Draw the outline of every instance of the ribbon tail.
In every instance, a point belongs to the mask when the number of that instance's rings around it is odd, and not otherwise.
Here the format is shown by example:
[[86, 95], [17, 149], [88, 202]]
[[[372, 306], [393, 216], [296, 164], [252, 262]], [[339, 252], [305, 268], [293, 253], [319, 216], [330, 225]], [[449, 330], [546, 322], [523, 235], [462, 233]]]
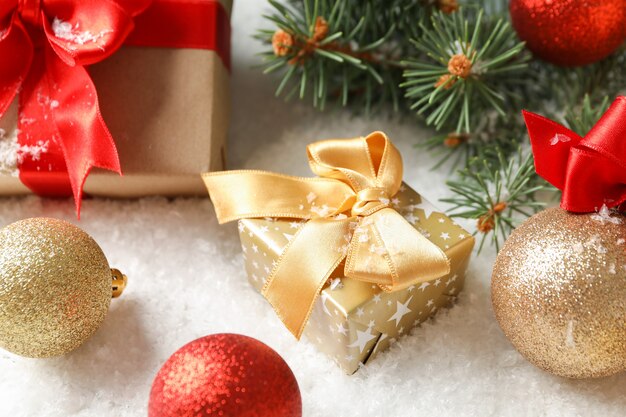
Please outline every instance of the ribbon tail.
[[450, 271], [450, 261], [442, 250], [420, 233], [393, 209], [387, 208], [381, 210], [362, 220], [356, 229], [348, 251], [345, 268], [345, 273], [347, 277], [377, 284], [386, 292], [397, 291], [418, 283], [430, 280], [447, 275]]
[[312, 220], [306, 223], [296, 234], [284, 250], [262, 291], [263, 294], [273, 307], [279, 317], [292, 334], [299, 340], [319, 294], [330, 276], [336, 269], [346, 256], [343, 248], [347, 243], [345, 239], [349, 232], [352, 219], [341, 220]]
[[69, 67], [55, 55], [51, 48], [46, 47], [46, 75], [51, 99], [56, 105], [53, 112], [54, 121], [58, 132], [65, 159], [72, 191], [75, 201], [77, 214], [79, 217], [84, 184], [86, 179], [93, 167], [97, 167], [113, 171], [121, 175], [121, 171], [118, 153], [112, 137], [101, 116], [96, 89], [85, 68], [81, 66]]
[[16, 96], [23, 82], [26, 78], [32, 62], [33, 56], [33, 45], [27, 33], [16, 12], [12, 18], [9, 28], [4, 32], [0, 32], [0, 56], [4, 57], [0, 66], [0, 118], [4, 115]]
[[64, 154], [59, 133], [54, 123], [53, 110], [59, 103], [52, 99], [46, 72], [45, 58], [43, 53], [39, 52], [34, 55], [30, 70], [22, 85], [22, 89], [19, 96], [18, 121], [18, 137], [19, 149], [17, 155], [20, 181], [38, 195], [53, 197], [66, 196], [72, 195]]
[[568, 161], [570, 154], [570, 149], [578, 145], [582, 139], [579, 135], [563, 126], [544, 117], [527, 111], [523, 111], [523, 115], [529, 135], [532, 147], [535, 163], [536, 172], [547, 181], [557, 188], [563, 190], [565, 186]]

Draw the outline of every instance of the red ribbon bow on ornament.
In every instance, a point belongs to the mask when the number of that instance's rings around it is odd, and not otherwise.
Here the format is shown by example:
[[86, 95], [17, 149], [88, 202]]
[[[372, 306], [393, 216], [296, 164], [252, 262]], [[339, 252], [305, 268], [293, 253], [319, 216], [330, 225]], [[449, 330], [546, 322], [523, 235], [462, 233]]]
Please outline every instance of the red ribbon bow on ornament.
[[587, 135], [583, 138], [570, 130], [544, 117], [525, 111], [523, 113], [531, 141], [537, 173], [550, 183], [562, 191], [561, 207], [566, 210], [580, 213], [597, 211], [601, 206], [616, 207], [626, 201], [626, 97], [620, 96], [615, 100], [607, 111]]
[[[0, 118], [4, 115], [19, 91], [18, 123], [20, 150], [20, 177], [23, 183], [40, 195], [74, 195], [78, 214], [80, 209], [83, 186], [87, 176], [94, 166], [121, 173], [116, 147], [100, 113], [96, 89], [84, 66], [104, 60], [119, 48], [134, 27], [133, 18], [149, 7], [153, 0], [0, 0]], [[56, 147], [60, 152], [51, 152]]]

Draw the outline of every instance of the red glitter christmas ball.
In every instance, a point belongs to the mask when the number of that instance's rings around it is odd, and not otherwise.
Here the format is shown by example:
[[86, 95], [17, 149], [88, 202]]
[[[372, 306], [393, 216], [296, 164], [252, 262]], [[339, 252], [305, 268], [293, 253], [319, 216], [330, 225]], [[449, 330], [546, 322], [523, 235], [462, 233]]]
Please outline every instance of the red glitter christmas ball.
[[626, 40], [626, 0], [511, 0], [509, 5], [512, 24], [519, 36], [536, 56], [551, 63], [563, 66], [576, 66], [589, 64], [605, 58], [617, 49]]
[[301, 417], [302, 411], [301, 396], [297, 382], [291, 370], [286, 363], [274, 350], [257, 340], [246, 336], [233, 334], [217, 334], [198, 339], [182, 347], [169, 358], [158, 373], [153, 383], [149, 403], [149, 417], [212, 417], [216, 416], [233, 417]]

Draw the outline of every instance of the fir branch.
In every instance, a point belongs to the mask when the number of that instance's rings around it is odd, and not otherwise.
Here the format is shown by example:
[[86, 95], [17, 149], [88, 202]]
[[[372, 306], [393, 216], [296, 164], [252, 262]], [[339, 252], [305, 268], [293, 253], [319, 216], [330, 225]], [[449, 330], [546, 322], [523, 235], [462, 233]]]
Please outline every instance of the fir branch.
[[[510, 145], [527, 136], [515, 127], [518, 123], [514, 122], [509, 127], [514, 134], [507, 140], [496, 140], [492, 146], [484, 146], [482, 152], [468, 162], [466, 168], [460, 171], [457, 179], [447, 182], [453, 196], [442, 201], [452, 204], [451, 215], [457, 217], [477, 219], [476, 232], [482, 235], [479, 251], [483, 246], [485, 241], [490, 240], [498, 250], [501, 243], [519, 222], [545, 206], [545, 202], [538, 199], [538, 192], [548, 191], [556, 196], [558, 191], [535, 174], [532, 155], [528, 149], [518, 148], [517, 155], [513, 155], [507, 162], [507, 156], [512, 154]], [[565, 120], [568, 127], [583, 136], [593, 127], [608, 108], [611, 101], [608, 96], [594, 103], [589, 95], [585, 95], [581, 103], [571, 108], [565, 115]]]
[[468, 10], [449, 15], [439, 13], [432, 16], [430, 30], [424, 23], [420, 25], [424, 34], [422, 38], [410, 40], [416, 49], [427, 56], [427, 60], [419, 57], [402, 61], [408, 68], [403, 74], [406, 81], [400, 85], [406, 89], [405, 96], [412, 101], [411, 109], [425, 116], [425, 122], [439, 130], [445, 127], [457, 133], [472, 133], [476, 119], [472, 114], [481, 114], [493, 110], [504, 117], [511, 102], [515, 101], [516, 76], [527, 67], [528, 54], [522, 53], [524, 44], [519, 42], [509, 24], [502, 19], [494, 20], [484, 16], [483, 11]]
[[434, 7], [440, 7], [451, 12], [456, 10], [456, 0], [366, 0], [358, 2], [347, 0], [291, 0], [284, 4], [269, 0], [275, 11], [265, 16], [276, 28], [275, 30], [259, 30], [255, 37], [273, 48], [264, 54], [264, 73], [279, 73], [281, 79], [276, 93], [287, 98], [296, 94], [301, 99], [311, 99], [315, 108], [324, 109], [328, 101], [333, 100], [343, 106], [354, 104], [368, 113], [376, 105], [391, 103], [393, 108], [398, 111], [404, 109], [403, 96], [399, 87], [405, 66], [400, 61], [412, 48], [407, 39], [421, 36], [420, 22], [426, 20]]
[[265, 52], [265, 72], [281, 74], [276, 93], [288, 99], [295, 96], [311, 100], [315, 107], [323, 109], [332, 101], [370, 113], [374, 107], [391, 104], [396, 111], [413, 110], [428, 124], [442, 132], [416, 146], [431, 151], [438, 159], [435, 169], [446, 163], [454, 168], [461, 163], [464, 167], [454, 179], [448, 182], [452, 196], [444, 201], [453, 205], [453, 216], [477, 219], [477, 233], [482, 234], [481, 246], [488, 240], [498, 247], [519, 220], [530, 215], [544, 205], [536, 200], [538, 191], [554, 190], [535, 174], [531, 154], [523, 148], [527, 138], [520, 111], [525, 108], [562, 122], [581, 135], [586, 134], [602, 115], [614, 97], [626, 84], [626, 48], [621, 49], [608, 58], [588, 66], [576, 68], [562, 68], [537, 60], [530, 60], [531, 55], [517, 39], [508, 22], [508, 1], [501, 0], [463, 0], [464, 10], [459, 9], [457, 0], [363, 0], [359, 2], [344, 0], [269, 0], [274, 10], [265, 17], [274, 28], [259, 31], [256, 37], [272, 48]]
[[452, 205], [450, 216], [473, 219], [477, 219], [476, 233], [482, 234], [479, 247], [479, 252], [488, 238], [492, 241], [498, 251], [501, 243], [515, 226], [519, 220], [529, 216], [546, 205], [542, 202], [536, 200], [536, 193], [553, 189], [535, 174], [532, 154], [526, 150], [520, 148], [515, 156], [507, 160], [503, 152], [498, 152], [496, 162], [476, 158], [464, 169], [459, 172], [459, 179], [448, 181], [447, 185], [456, 196], [441, 200]]
[[460, 164], [466, 166], [474, 159], [482, 159], [497, 163], [498, 154], [510, 155], [516, 152], [526, 133], [520, 111], [515, 109], [515, 114], [505, 118], [500, 117], [495, 111], [480, 114], [473, 113], [473, 123], [474, 129], [472, 133], [464, 133], [450, 132], [436, 135], [415, 146], [419, 148], [426, 149], [432, 152], [433, 156], [438, 158], [432, 169], [437, 169], [446, 162], [453, 161], [450, 165], [453, 170], [457, 169]]

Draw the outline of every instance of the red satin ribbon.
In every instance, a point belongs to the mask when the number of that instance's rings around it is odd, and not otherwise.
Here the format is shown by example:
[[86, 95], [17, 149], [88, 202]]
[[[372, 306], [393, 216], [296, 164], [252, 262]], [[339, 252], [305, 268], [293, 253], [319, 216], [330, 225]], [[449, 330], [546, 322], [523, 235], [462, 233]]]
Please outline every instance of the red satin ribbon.
[[230, 23], [228, 14], [219, 1], [195, 0], [155, 0], [154, 4], [147, 10], [135, 19], [136, 27], [126, 40], [125, 45], [136, 46], [205, 49], [215, 51], [222, 60], [225, 66], [230, 70]]
[[583, 138], [566, 128], [544, 117], [525, 111], [523, 113], [531, 141], [537, 173], [553, 185], [562, 191], [561, 207], [569, 211], [581, 213], [596, 211], [604, 205], [610, 208], [619, 206], [626, 201], [626, 97], [620, 96], [615, 100], [607, 111], [587, 135]]
[[85, 67], [107, 58], [124, 44], [140, 46], [190, 48], [215, 50], [228, 68], [230, 34], [229, 19], [221, 4], [214, 0], [1, 0], [0, 8], [0, 118], [4, 114], [19, 91], [18, 132], [19, 151], [18, 156], [21, 181], [37, 194], [49, 196], [74, 195], [78, 214], [80, 210], [84, 182], [94, 166], [121, 173], [116, 147], [100, 113], [96, 89]]

